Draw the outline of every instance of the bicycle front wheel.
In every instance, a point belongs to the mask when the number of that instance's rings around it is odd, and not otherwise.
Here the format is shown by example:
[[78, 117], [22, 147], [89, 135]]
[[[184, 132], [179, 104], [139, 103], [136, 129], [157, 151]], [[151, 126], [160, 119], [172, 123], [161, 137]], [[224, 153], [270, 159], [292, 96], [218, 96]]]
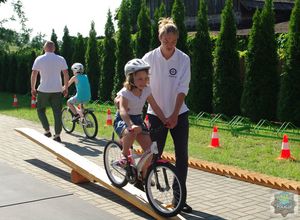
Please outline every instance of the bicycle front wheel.
[[72, 133], [74, 131], [75, 127], [75, 122], [72, 121], [73, 115], [73, 114], [69, 108], [65, 107], [64, 109], [63, 107], [62, 114], [62, 126], [64, 130], [68, 133]]
[[149, 170], [146, 179], [146, 186], [145, 184], [146, 193], [149, 203], [156, 212], [162, 216], [167, 217], [171, 217], [177, 215], [181, 211], [186, 199], [186, 190], [180, 182], [175, 170], [175, 168], [171, 163], [155, 162]]
[[98, 132], [98, 125], [96, 117], [93, 112], [86, 112], [84, 116], [84, 118], [82, 122], [82, 126], [85, 134], [88, 138], [92, 138], [96, 137], [96, 136]]
[[126, 170], [116, 165], [116, 160], [117, 162], [120, 158], [121, 153], [122, 155], [122, 147], [118, 143], [114, 141], [109, 141], [105, 147], [104, 152], [104, 164], [105, 170], [109, 179], [112, 183], [113, 185], [118, 187], [120, 188], [125, 186], [128, 182], [127, 178], [126, 177]]

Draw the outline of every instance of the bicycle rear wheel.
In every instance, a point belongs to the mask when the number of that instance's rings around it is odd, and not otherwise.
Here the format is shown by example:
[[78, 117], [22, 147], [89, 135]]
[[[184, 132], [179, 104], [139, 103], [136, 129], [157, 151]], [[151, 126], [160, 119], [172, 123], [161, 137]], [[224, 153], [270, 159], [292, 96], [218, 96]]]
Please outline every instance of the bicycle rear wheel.
[[96, 137], [96, 136], [98, 132], [98, 125], [96, 117], [93, 112], [89, 111], [88, 111], [84, 114], [84, 118], [82, 122], [82, 126], [85, 134], [88, 138], [92, 138]]
[[128, 182], [127, 178], [126, 177], [126, 170], [115, 165], [116, 161], [119, 160], [120, 156], [122, 152], [122, 147], [118, 143], [114, 141], [109, 141], [105, 147], [104, 152], [104, 167], [109, 179], [112, 183], [115, 187], [116, 186], [120, 188], [125, 186]]
[[72, 121], [73, 115], [73, 114], [69, 108], [68, 107], [64, 107], [66, 108], [63, 108], [62, 113], [62, 126], [64, 130], [68, 133], [72, 133], [74, 131], [75, 127], [75, 122]]
[[146, 193], [149, 203], [156, 212], [162, 216], [167, 217], [171, 217], [177, 215], [181, 211], [186, 199], [186, 190], [180, 182], [175, 170], [175, 168], [171, 163], [155, 162], [149, 170], [146, 179], [146, 186], [145, 184]]

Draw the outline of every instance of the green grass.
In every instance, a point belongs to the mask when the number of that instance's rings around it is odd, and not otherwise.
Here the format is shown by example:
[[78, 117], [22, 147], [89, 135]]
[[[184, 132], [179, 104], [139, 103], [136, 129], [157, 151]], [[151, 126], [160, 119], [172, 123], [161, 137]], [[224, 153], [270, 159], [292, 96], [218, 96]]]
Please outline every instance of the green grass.
[[[223, 164], [235, 166], [240, 168], [258, 172], [265, 174], [288, 179], [300, 181], [300, 177], [299, 173], [300, 167], [300, 143], [290, 140], [289, 143], [292, 155], [298, 160], [294, 162], [290, 161], [280, 161], [275, 159], [280, 155], [281, 147], [281, 139], [275, 138], [267, 138], [251, 136], [240, 136], [236, 137], [232, 136], [230, 132], [219, 128], [220, 148], [213, 149], [208, 147], [211, 138], [212, 128], [205, 128], [191, 124], [190, 128], [189, 147], [189, 154], [190, 158], [194, 158]], [[0, 114], [2, 114], [33, 121], [39, 123], [39, 121], [35, 110], [30, 108], [31, 97], [29, 95], [25, 96], [18, 95], [19, 108], [12, 107], [13, 98], [13, 94], [5, 93], [0, 93]], [[110, 139], [113, 129], [111, 126], [105, 126], [106, 120], [106, 112], [109, 107], [112, 111], [112, 118], [115, 112], [115, 107], [107, 105], [90, 104], [86, 106], [94, 109], [99, 125], [98, 137]], [[165, 149], [166, 152], [173, 153], [173, 147], [172, 140], [169, 135], [168, 137]], [[47, 115], [52, 126], [53, 124], [52, 109], [47, 109]], [[77, 126], [77, 131], [83, 133], [82, 128]]]

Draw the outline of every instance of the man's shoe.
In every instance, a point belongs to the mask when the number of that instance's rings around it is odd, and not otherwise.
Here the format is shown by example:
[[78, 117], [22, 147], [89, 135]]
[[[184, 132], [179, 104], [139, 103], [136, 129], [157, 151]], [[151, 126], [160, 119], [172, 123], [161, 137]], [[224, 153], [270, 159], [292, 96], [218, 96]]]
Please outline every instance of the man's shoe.
[[51, 137], [52, 135], [50, 131], [46, 132], [43, 134], [47, 137]]
[[53, 140], [61, 143], [61, 139], [60, 136], [57, 136], [53, 138]]
[[182, 209], [182, 212], [188, 213], [192, 213], [193, 210], [192, 207], [191, 207], [187, 204], [185, 203]]

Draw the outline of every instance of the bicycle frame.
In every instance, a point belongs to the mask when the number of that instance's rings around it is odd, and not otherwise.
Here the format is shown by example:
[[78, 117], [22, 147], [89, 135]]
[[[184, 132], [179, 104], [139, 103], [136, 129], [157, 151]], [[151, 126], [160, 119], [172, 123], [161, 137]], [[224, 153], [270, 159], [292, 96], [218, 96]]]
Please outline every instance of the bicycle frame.
[[[142, 178], [142, 174], [141, 176], [142, 170], [145, 164], [151, 156], [158, 153], [157, 146], [156, 142], [152, 142], [152, 144], [150, 148], [150, 150], [146, 151], [142, 154], [141, 155], [135, 154], [133, 149], [134, 148], [130, 149], [130, 153], [128, 156], [128, 160], [129, 164], [131, 164], [135, 169], [136, 167], [138, 178]], [[139, 157], [139, 160], [136, 164], [136, 159], [138, 159]]]
[[84, 116], [84, 105], [82, 104], [77, 105], [79, 106], [74, 106], [76, 110], [76, 111], [80, 116], [80, 118], [83, 118]]
[[78, 113], [80, 117], [79, 123], [81, 124], [85, 124], [86, 122], [85, 114], [88, 112], [93, 112], [93, 110], [89, 109], [84, 107], [84, 104], [79, 104], [78, 106], [74, 106], [76, 110], [77, 114]]

